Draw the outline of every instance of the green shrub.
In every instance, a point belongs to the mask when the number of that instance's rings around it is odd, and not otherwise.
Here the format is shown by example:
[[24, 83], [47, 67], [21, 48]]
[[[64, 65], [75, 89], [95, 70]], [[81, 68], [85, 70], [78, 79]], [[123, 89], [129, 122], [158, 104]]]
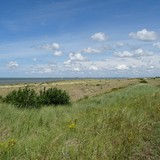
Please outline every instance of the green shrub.
[[27, 108], [36, 107], [38, 106], [37, 95], [35, 91], [34, 90], [27, 87], [26, 87], [22, 89], [20, 87], [17, 91], [15, 90], [10, 93], [4, 98], [4, 102], [10, 103], [15, 105], [19, 107], [25, 107]]
[[0, 102], [3, 102], [3, 98], [0, 94]]
[[7, 103], [10, 103], [19, 107], [24, 108], [29, 108], [38, 107], [42, 105], [60, 105], [69, 104], [70, 102], [70, 98], [68, 94], [66, 92], [56, 88], [49, 88], [47, 91], [44, 87], [44, 90], [41, 90], [39, 94], [36, 94], [35, 90], [27, 87], [23, 88], [25, 89], [21, 89], [15, 90], [10, 93], [5, 97], [3, 101]]
[[144, 79], [140, 79], [140, 83], [149, 83]]
[[40, 104], [47, 105], [60, 105], [69, 104], [70, 102], [70, 98], [68, 94], [67, 95], [66, 91], [62, 91], [61, 89], [53, 88], [49, 88], [47, 91], [44, 87], [44, 90], [41, 90], [38, 99], [39, 97], [39, 100]]

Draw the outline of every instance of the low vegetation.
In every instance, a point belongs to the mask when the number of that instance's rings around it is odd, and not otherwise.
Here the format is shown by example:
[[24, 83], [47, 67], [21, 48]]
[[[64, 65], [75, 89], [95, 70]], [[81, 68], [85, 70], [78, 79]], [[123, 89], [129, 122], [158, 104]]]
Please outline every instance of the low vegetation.
[[142, 78], [141, 80], [140, 78], [140, 83], [148, 83], [147, 80], [146, 80]]
[[[76, 80], [67, 80], [56, 82], [44, 83], [26, 84], [8, 85], [0, 85], [0, 96], [2, 96], [4, 97], [14, 90], [18, 90], [18, 88], [23, 88], [27, 86], [30, 88], [35, 90], [37, 94], [39, 91], [44, 89], [44, 87], [47, 89], [56, 87], [58, 89], [64, 90], [68, 93], [71, 98], [71, 101], [76, 101], [80, 99], [83, 99], [84, 96], [89, 96], [89, 97], [98, 95], [103, 94], [112, 90], [112, 88], [127, 87], [131, 85], [138, 84], [140, 80], [141, 79], [80, 79]], [[156, 81], [158, 80], [154, 80], [154, 82]]]
[[4, 98], [3, 99], [4, 102], [12, 104], [21, 108], [35, 108], [39, 107], [43, 105], [60, 105], [69, 104], [70, 102], [70, 98], [68, 94], [64, 91], [60, 89], [54, 88], [50, 88], [46, 90], [45, 87], [42, 91], [41, 89], [39, 94], [36, 93], [34, 89], [31, 89], [27, 87], [23, 88], [19, 88], [18, 90], [14, 90], [10, 93]]
[[38, 101], [37, 97], [38, 97], [35, 91], [34, 90], [27, 87], [23, 88], [24, 89], [19, 88], [18, 90], [14, 90], [6, 96], [3, 100], [4, 102], [13, 104], [14, 105], [22, 108], [23, 107], [27, 108], [36, 107], [38, 106]]
[[67, 93], [67, 92], [60, 89], [54, 88], [50, 88], [46, 90], [45, 86], [44, 89], [45, 90], [40, 90], [40, 93], [38, 97], [38, 102], [42, 105], [62, 105], [69, 104], [70, 102], [70, 97]]
[[19, 109], [11, 105], [0, 102], [0, 159], [4, 160], [7, 159], [28, 159], [32, 160], [53, 159], [68, 159], [72, 160], [79, 159], [89, 160], [87, 159], [98, 160], [117, 160], [130, 159], [134, 160], [143, 159], [160, 160], [160, 128], [159, 130], [160, 122], [160, 88], [158, 87], [152, 86], [148, 84], [140, 84], [95, 97], [85, 99], [78, 102], [74, 102], [71, 106], [63, 107], [65, 106], [52, 107], [52, 106], [29, 110], [23, 109]]

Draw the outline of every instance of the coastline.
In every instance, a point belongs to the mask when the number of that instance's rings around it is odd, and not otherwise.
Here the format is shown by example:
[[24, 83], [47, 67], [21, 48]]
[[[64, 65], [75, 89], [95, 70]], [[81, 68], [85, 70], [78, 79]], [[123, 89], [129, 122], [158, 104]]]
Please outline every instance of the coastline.
[[[107, 79], [97, 79], [99, 78], [93, 79], [85, 78], [77, 79], [79, 78], [73, 79], [63, 79], [52, 81], [54, 80], [48, 82], [44, 81], [45, 82], [24, 83], [12, 84], [6, 84], [0, 85], [0, 96], [5, 96], [10, 92], [17, 89], [26, 87], [27, 86], [36, 90], [37, 92], [45, 87], [46, 88], [50, 88], [55, 87], [59, 89], [66, 90], [69, 94], [71, 98], [72, 101], [76, 101], [81, 99], [103, 94], [113, 91], [128, 87], [132, 85], [136, 85], [139, 84], [142, 78], [133, 78]], [[148, 78], [146, 79], [148, 84], [156, 86], [160, 86], [160, 78]]]

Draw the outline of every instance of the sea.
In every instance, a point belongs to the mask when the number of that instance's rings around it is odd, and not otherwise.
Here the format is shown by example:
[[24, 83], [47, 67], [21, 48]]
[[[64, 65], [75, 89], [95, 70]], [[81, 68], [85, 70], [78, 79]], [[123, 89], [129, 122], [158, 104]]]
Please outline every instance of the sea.
[[87, 77], [83, 78], [76, 77], [72, 78], [0, 78], [0, 85], [6, 85], [21, 84], [37, 83], [57, 82], [59, 81], [72, 80], [88, 79], [120, 79], [129, 78], [127, 77], [111, 77], [105, 78], [107, 77]]
[[75, 78], [0, 78], [0, 85], [6, 85], [17, 84], [21, 84], [36, 83], [40, 83], [51, 82], [62, 81], [72, 79], [77, 79]]

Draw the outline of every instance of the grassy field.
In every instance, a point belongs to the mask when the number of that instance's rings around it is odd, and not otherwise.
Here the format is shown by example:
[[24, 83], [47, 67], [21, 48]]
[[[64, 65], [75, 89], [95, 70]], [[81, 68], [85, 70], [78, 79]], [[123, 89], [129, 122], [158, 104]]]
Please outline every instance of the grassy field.
[[[88, 82], [80, 86], [86, 88], [89, 86], [99, 87], [102, 92], [96, 92], [96, 94], [87, 94], [90, 96], [73, 103], [69, 106], [59, 106], [55, 107], [51, 106], [38, 109], [33, 109], [29, 110], [25, 109], [19, 109], [11, 105], [0, 103], [0, 159], [5, 160], [59, 160], [63, 159], [78, 160], [121, 160], [125, 159], [138, 160], [160, 160], [160, 83], [159, 79], [152, 79], [148, 80], [148, 83], [139, 83], [138, 78], [133, 80], [126, 80], [129, 84], [120, 84], [121, 81], [114, 80], [115, 86], [109, 89], [111, 90], [103, 89], [107, 86], [97, 85], [100, 84], [99, 80]], [[75, 89], [77, 84], [79, 90], [80, 84], [75, 82], [66, 87], [67, 84], [55, 85], [65, 88], [74, 86]], [[72, 97], [74, 101], [83, 97], [86, 95], [85, 92], [77, 99]], [[109, 81], [105, 80], [100, 83], [104, 84]], [[91, 97], [98, 94], [99, 96]], [[46, 84], [50, 86], [54, 84]], [[38, 85], [33, 87], [38, 87]]]
[[[0, 85], [0, 96], [4, 96], [8, 94], [8, 93], [21, 87], [29, 86], [29, 87], [34, 89], [38, 91], [44, 88], [45, 87], [47, 88], [54, 87], [65, 90], [68, 92], [71, 97], [72, 101], [76, 101], [83, 98], [87, 96], [89, 96], [89, 97], [98, 95], [106, 93], [119, 88], [123, 88], [131, 85], [138, 84], [140, 81], [140, 79], [83, 79], [79, 80], [68, 80], [56, 82], [40, 83], [30, 84], [26, 84], [8, 85]], [[158, 81], [156, 80], [155, 79], [152, 83], [152, 84], [156, 82]], [[150, 79], [148, 79], [148, 82], [152, 80]]]

